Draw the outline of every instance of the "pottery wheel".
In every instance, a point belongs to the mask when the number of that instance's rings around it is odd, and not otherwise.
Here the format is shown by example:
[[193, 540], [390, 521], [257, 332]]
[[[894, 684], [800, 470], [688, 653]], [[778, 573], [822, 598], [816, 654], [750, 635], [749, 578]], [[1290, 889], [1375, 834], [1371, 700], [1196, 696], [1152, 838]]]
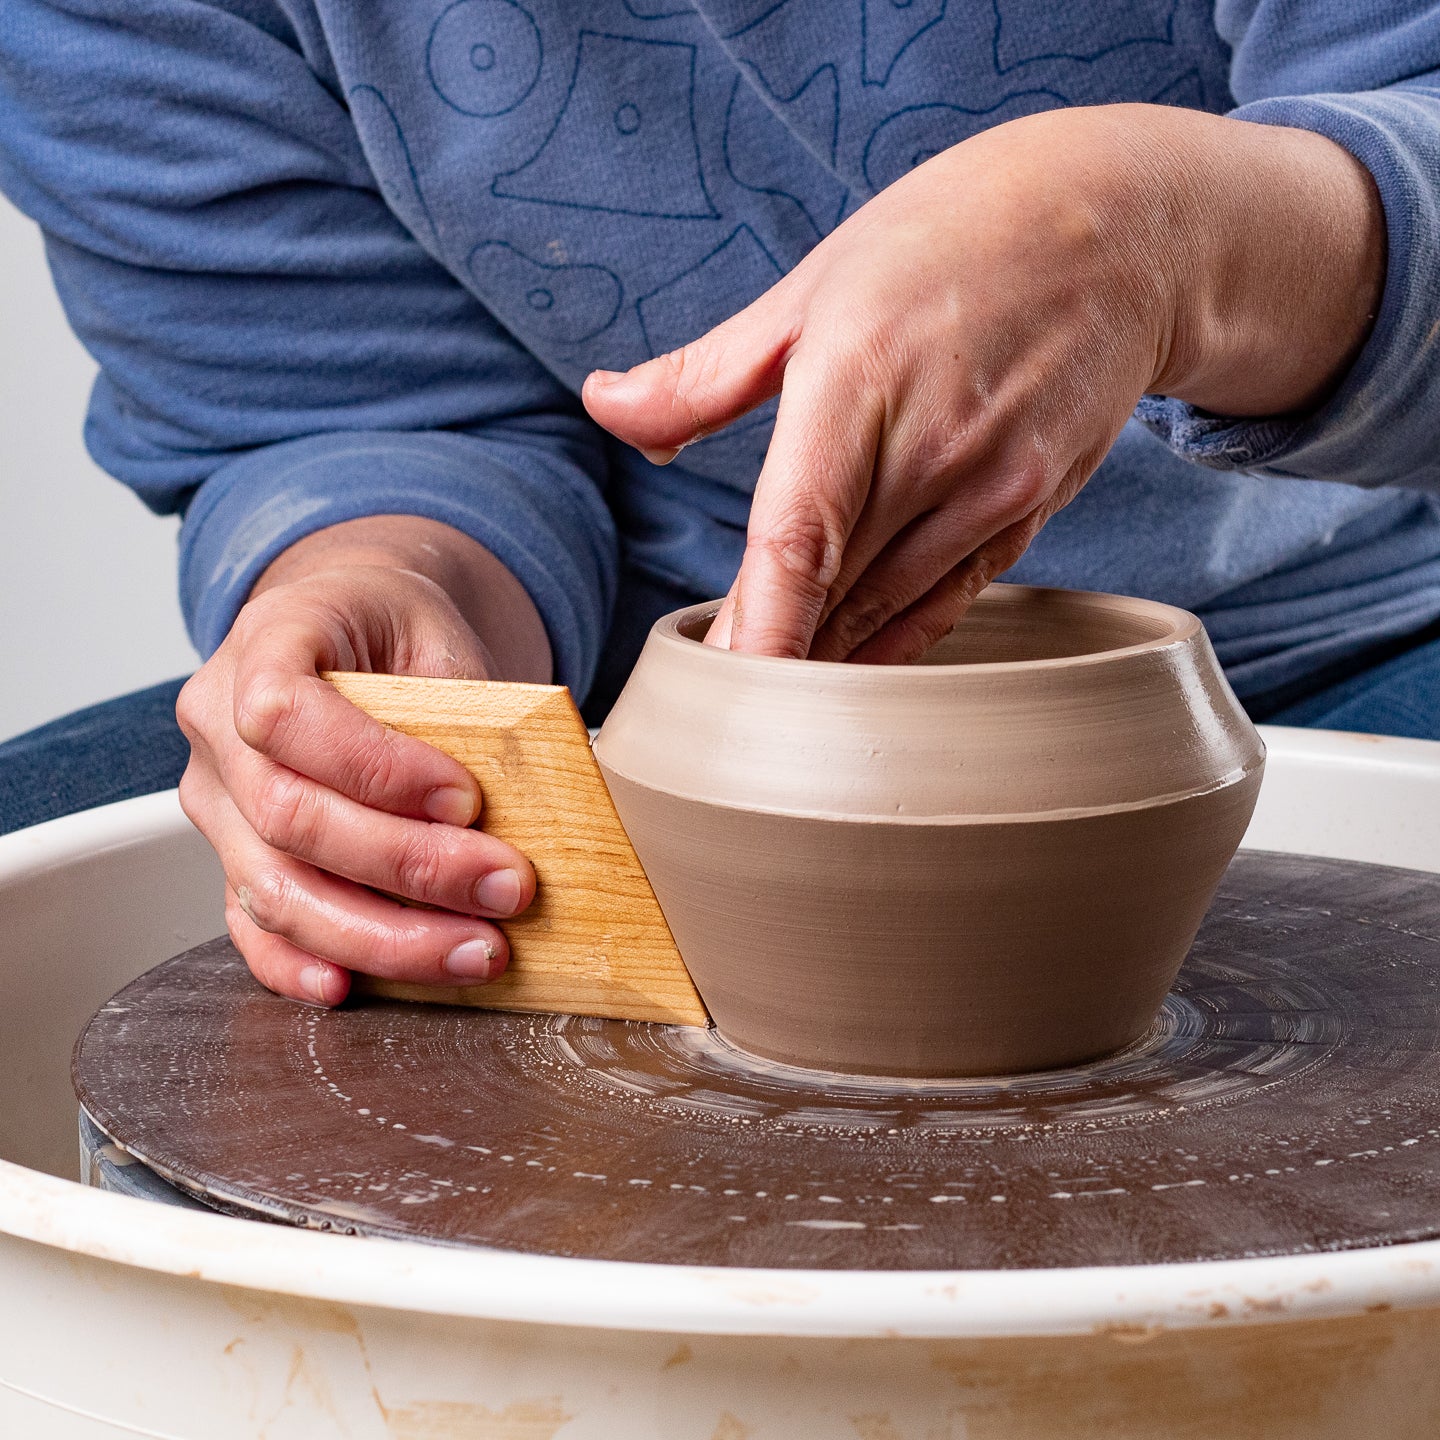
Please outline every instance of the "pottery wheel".
[[894, 1081], [836, 1075], [754, 1060], [707, 1030], [373, 1002], [329, 1012], [301, 1007], [262, 991], [227, 940], [195, 948], [142, 976], [96, 1014], [77, 1047], [74, 1078], [83, 1103], [110, 1138], [181, 1187], [220, 1209], [323, 1229], [562, 1255], [693, 1264], [880, 1269], [1096, 1265], [1227, 1258], [1395, 1243], [1440, 1233], [1440, 876], [1331, 860], [1246, 852], [1234, 861], [1177, 984], [1152, 1032], [1125, 1052], [1086, 1067], [981, 1081]]

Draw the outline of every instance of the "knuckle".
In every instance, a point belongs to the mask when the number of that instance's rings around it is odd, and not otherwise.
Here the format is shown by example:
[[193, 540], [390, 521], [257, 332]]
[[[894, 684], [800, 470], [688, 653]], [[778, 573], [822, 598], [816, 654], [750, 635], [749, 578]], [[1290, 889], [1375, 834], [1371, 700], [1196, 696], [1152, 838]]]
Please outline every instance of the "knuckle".
[[176, 720], [187, 738], [193, 740], [200, 729], [203, 716], [203, 669], [190, 677], [182, 687], [176, 702]]
[[951, 572], [937, 589], [937, 597], [950, 621], [950, 629], [969, 611], [983, 591], [1023, 553], [1023, 545], [1011, 552], [1009, 541], [984, 546]]
[[698, 407], [713, 388], [717, 377], [713, 347], [698, 339], [663, 357], [666, 384], [680, 409], [690, 435], [696, 439], [704, 432]]
[[1054, 486], [1051, 468], [1042, 458], [1035, 457], [1026, 459], [1007, 469], [995, 482], [994, 494], [999, 514], [1008, 523], [1018, 522], [1040, 507], [1048, 498]]
[[838, 574], [843, 550], [842, 530], [835, 518], [826, 514], [824, 507], [809, 503], [790, 507], [770, 531], [758, 537], [754, 543], [773, 557], [793, 580], [810, 591], [826, 593]]
[[922, 615], [918, 615], [908, 622], [904, 638], [906, 650], [918, 658], [933, 648], [953, 630], [964, 607], [960, 599], [956, 598], [943, 606], [935, 606]]
[[355, 787], [355, 798], [368, 803], [397, 789], [405, 778], [394, 738], [382, 725], [366, 716], [365, 722], [347, 749], [342, 760], [342, 773], [352, 776]]
[[892, 652], [899, 658], [914, 661], [926, 654], [952, 631], [972, 599], [957, 570], [948, 580], [937, 586], [930, 596], [894, 619], [886, 629], [885, 637]]
[[975, 556], [975, 564], [978, 576], [974, 589], [976, 595], [997, 576], [1002, 574], [1016, 564], [1025, 552], [1040, 526], [1026, 524], [1013, 527], [982, 548]]
[[307, 848], [313, 839], [315, 824], [315, 808], [310, 798], [309, 787], [296, 773], [275, 766], [263, 779], [256, 790], [253, 806], [252, 825], [261, 840], [274, 849], [290, 853]]
[[411, 936], [392, 926], [379, 925], [370, 930], [366, 936], [369, 962], [375, 973], [385, 976], [422, 982], [443, 971], [443, 958], [438, 954], [433, 957], [433, 962], [417, 967]]
[[699, 378], [699, 372], [703, 363], [704, 346], [697, 340], [668, 352], [660, 358], [666, 382], [678, 395], [692, 392]]
[[881, 630], [903, 607], [894, 598], [878, 592], [871, 592], [861, 596], [847, 599], [830, 619], [829, 625], [834, 639], [846, 654]]
[[988, 584], [989, 576], [982, 571], [973, 585], [951, 583], [937, 587], [934, 604], [917, 610], [914, 616], [919, 638], [923, 639], [927, 649], [938, 643], [953, 630], [970, 607], [976, 595]]
[[235, 704], [235, 725], [242, 739], [252, 748], [269, 754], [293, 724], [302, 702], [296, 676], [270, 676], [252, 682], [237, 692]]
[[394, 889], [411, 898], [427, 898], [438, 893], [444, 877], [446, 856], [427, 829], [407, 838], [394, 857]]
[[193, 759], [187, 766], [180, 779], [178, 787], [178, 799], [183, 812], [189, 820], [199, 828], [199, 819], [201, 808], [201, 784], [195, 773], [196, 768]]
[[263, 866], [244, 882], [236, 886], [237, 902], [242, 910], [256, 926], [269, 933], [280, 933], [291, 908], [295, 888], [293, 879], [279, 866]]
[[931, 424], [918, 439], [914, 459], [914, 469], [923, 474], [948, 478], [973, 468], [977, 458], [977, 433], [975, 423], [961, 416], [948, 416]]

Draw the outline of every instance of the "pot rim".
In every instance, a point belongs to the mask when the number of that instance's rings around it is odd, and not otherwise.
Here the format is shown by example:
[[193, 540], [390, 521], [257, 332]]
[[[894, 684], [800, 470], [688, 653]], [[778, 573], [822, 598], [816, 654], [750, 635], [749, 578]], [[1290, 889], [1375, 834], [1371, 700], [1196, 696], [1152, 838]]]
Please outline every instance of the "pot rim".
[[1065, 588], [1000, 583], [987, 586], [974, 603], [984, 603], [982, 598], [990, 589], [1014, 593], [1017, 599], [1047, 596], [1079, 603], [1090, 609], [1112, 608], [1117, 599], [1168, 625], [1164, 632], [1149, 639], [1122, 646], [1044, 659], [900, 665], [847, 661], [827, 661], [763, 655], [713, 647], [682, 633], [681, 627], [701, 619], [713, 620], [724, 602], [720, 600], [705, 601], [667, 614], [655, 622], [650, 635], [656, 642], [733, 658], [724, 662], [766, 667], [781, 667], [795, 671], [798, 667], [866, 676], [904, 674], [937, 678], [1015, 676], [1112, 663], [1186, 644], [1205, 631], [1198, 616], [1179, 607], [1144, 598]]

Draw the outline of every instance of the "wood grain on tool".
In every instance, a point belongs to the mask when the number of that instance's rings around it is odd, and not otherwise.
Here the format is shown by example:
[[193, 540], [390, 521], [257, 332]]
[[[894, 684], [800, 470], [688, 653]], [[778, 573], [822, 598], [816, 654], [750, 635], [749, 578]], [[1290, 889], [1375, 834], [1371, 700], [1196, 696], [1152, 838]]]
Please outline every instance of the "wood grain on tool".
[[387, 997], [508, 1010], [579, 1014], [700, 1026], [709, 1020], [590, 751], [589, 735], [566, 687], [331, 672], [325, 677], [350, 701], [385, 725], [432, 745], [461, 762], [479, 782], [484, 796], [480, 827], [522, 851], [534, 865], [538, 881], [537, 899], [525, 913], [501, 924], [511, 946], [511, 964], [503, 976], [488, 984], [455, 988], [421, 986], [356, 975], [357, 988]]

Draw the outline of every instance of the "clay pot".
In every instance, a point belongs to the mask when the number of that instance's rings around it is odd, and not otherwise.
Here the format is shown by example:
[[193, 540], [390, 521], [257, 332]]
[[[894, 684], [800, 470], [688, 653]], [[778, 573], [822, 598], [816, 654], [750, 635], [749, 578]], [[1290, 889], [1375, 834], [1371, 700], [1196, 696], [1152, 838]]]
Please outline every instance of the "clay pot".
[[1119, 1049], [1145, 1033], [1170, 986], [1250, 818], [1263, 773], [1264, 746], [1226, 683], [1200, 621], [1161, 603], [1091, 593], [992, 585], [957, 628], [916, 665], [896, 667], [797, 661], [733, 653], [701, 644], [717, 604], [682, 610], [660, 620], [594, 746], [597, 761], [695, 982], [719, 1030], [737, 1045], [765, 1057], [837, 1071], [925, 1076], [995, 1074], [1075, 1064]]

